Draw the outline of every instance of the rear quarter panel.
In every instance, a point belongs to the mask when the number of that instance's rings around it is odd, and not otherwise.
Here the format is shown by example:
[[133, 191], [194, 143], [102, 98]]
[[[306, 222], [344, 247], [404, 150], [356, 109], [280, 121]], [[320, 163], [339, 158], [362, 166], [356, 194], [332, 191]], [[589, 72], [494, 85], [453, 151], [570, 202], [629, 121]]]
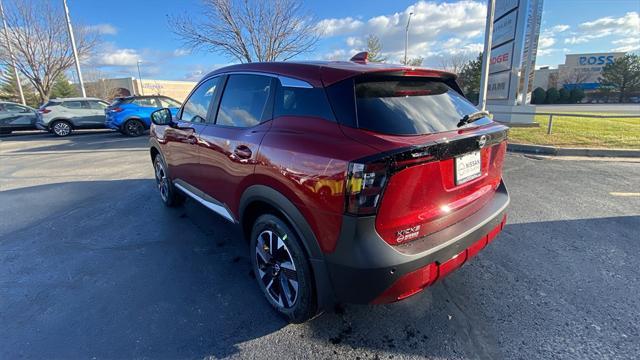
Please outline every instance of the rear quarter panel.
[[344, 212], [344, 192], [345, 177], [349, 161], [369, 155], [375, 150], [346, 137], [337, 124], [320, 118], [283, 116], [274, 120], [271, 128], [264, 138], [260, 148], [254, 175], [245, 180], [241, 187], [246, 188], [255, 184], [267, 185], [278, 191], [292, 201], [308, 222], [317, 238], [322, 252], [330, 252], [334, 250], [342, 222], [342, 216]]

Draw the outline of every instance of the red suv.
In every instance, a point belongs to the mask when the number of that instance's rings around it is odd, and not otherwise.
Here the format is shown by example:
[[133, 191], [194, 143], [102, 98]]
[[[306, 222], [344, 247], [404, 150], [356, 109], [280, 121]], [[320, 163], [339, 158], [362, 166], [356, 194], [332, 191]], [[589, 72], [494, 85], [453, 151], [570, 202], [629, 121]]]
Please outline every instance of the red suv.
[[505, 224], [509, 196], [502, 179], [502, 167], [506, 149], [507, 127], [494, 122], [464, 98], [453, 74], [433, 70], [367, 62], [365, 55], [349, 62], [254, 63], [235, 65], [213, 71], [199, 82], [175, 117], [165, 108], [152, 114], [150, 149], [160, 196], [167, 206], [178, 206], [187, 195], [231, 222], [240, 225], [250, 246], [250, 257], [257, 282], [271, 305], [292, 322], [304, 322], [335, 303], [389, 303], [412, 296], [465, 263], [495, 238]]

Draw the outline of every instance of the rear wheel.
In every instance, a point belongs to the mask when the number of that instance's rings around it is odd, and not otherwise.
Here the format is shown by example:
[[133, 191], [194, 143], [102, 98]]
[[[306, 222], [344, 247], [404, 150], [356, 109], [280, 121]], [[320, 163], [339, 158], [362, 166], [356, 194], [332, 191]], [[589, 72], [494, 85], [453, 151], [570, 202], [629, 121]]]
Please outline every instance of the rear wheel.
[[72, 131], [72, 127], [70, 123], [68, 121], [62, 120], [56, 120], [51, 126], [51, 131], [56, 135], [60, 137], [64, 137], [69, 135]]
[[161, 197], [161, 199], [166, 206], [173, 207], [181, 205], [184, 200], [184, 195], [179, 192], [174, 186], [166, 170], [166, 166], [161, 156], [157, 155], [154, 160], [154, 170], [157, 187]]
[[269, 302], [279, 313], [292, 323], [301, 323], [310, 319], [316, 314], [317, 308], [315, 300], [312, 277], [308, 260], [297, 235], [286, 223], [276, 216], [270, 214], [260, 215], [254, 223], [251, 238], [250, 255], [255, 276], [261, 289]]
[[141, 136], [144, 132], [145, 129], [143, 124], [140, 120], [132, 119], [126, 121], [123, 127], [123, 131], [125, 135], [132, 137], [136, 137]]

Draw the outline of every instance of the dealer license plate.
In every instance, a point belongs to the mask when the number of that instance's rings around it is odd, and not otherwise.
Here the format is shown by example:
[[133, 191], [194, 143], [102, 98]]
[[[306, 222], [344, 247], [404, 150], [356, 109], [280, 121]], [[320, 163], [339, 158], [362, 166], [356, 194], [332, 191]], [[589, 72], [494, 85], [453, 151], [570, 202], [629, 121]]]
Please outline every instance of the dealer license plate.
[[474, 179], [481, 175], [481, 160], [480, 151], [475, 151], [455, 158], [455, 175], [456, 185], [459, 185]]

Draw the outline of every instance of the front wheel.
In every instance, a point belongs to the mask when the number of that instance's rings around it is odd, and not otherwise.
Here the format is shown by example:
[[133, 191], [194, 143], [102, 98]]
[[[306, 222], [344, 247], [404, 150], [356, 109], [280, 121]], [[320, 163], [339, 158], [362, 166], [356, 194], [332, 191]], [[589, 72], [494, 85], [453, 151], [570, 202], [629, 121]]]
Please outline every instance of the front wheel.
[[126, 121], [123, 127], [123, 133], [128, 136], [133, 137], [137, 137], [142, 135], [143, 134], [145, 129], [143, 123], [140, 121], [135, 119], [131, 119], [131, 120]]
[[311, 271], [308, 260], [297, 235], [286, 223], [276, 216], [269, 214], [259, 216], [253, 226], [250, 248], [250, 255], [255, 276], [262, 291], [269, 302], [277, 312], [293, 323], [302, 323], [312, 318], [317, 312]]

